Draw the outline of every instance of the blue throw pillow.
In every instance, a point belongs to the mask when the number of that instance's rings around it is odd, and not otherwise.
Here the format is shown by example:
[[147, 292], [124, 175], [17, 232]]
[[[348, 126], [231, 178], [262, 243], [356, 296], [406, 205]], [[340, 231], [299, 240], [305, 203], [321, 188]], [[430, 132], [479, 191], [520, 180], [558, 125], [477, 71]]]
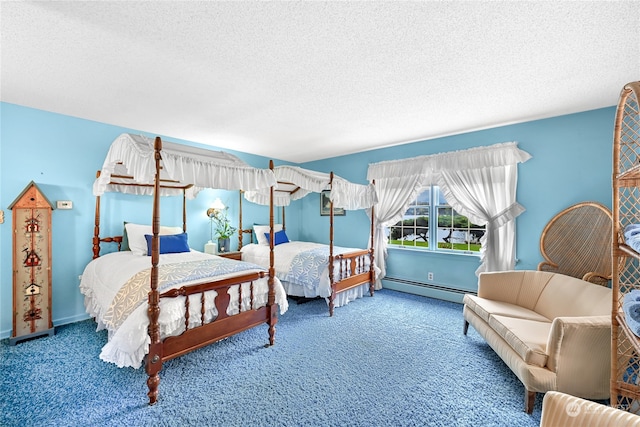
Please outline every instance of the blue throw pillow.
[[[274, 245], [278, 245], [282, 243], [288, 243], [289, 241], [284, 229], [280, 231], [274, 233]], [[270, 233], [264, 233], [266, 237], [268, 244], [270, 241]]]
[[[162, 254], [172, 253], [189, 252], [190, 250], [188, 243], [187, 233], [179, 233], [181, 234], [169, 235], [159, 235], [159, 253]], [[150, 256], [152, 251], [151, 247], [152, 245], [152, 235], [145, 234], [145, 238], [147, 242], [147, 255]]]

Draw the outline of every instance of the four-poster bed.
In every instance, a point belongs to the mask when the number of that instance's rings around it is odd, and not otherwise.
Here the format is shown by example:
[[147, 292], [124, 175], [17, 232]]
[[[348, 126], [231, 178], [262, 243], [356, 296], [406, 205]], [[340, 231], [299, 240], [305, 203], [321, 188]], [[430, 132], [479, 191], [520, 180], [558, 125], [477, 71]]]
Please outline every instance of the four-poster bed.
[[[240, 204], [239, 237], [239, 248], [242, 252], [242, 259], [256, 264], [265, 265], [269, 260], [268, 245], [275, 241], [273, 252], [276, 275], [282, 282], [288, 295], [307, 298], [324, 297], [328, 303], [330, 316], [333, 316], [334, 309], [366, 294], [374, 295], [375, 269], [373, 247], [374, 226], [372, 220], [370, 231], [371, 246], [367, 249], [347, 248], [334, 246], [334, 208], [342, 208], [347, 210], [370, 209], [370, 215], [373, 219], [373, 207], [377, 200], [374, 185], [364, 185], [352, 183], [331, 173], [323, 173], [291, 166], [282, 166], [274, 167], [271, 161], [270, 166], [274, 173], [278, 182], [271, 197], [263, 190], [244, 191], [244, 197], [251, 202], [264, 205], [270, 205], [272, 213], [274, 206], [282, 206], [282, 224], [275, 224], [272, 237], [266, 239], [264, 226], [255, 225], [251, 228], [242, 229], [242, 204]], [[290, 201], [299, 199], [310, 193], [320, 193], [324, 190], [330, 190], [329, 223], [329, 245], [310, 242], [291, 242], [285, 234], [284, 207], [289, 205]], [[243, 234], [253, 232], [257, 241], [243, 246]]]
[[[163, 362], [262, 324], [268, 325], [269, 345], [274, 345], [278, 305], [282, 314], [287, 310], [286, 293], [276, 277], [272, 263], [265, 267], [202, 253], [188, 247], [186, 231], [186, 199], [195, 197], [202, 188], [232, 189], [251, 188], [266, 192], [271, 197], [276, 180], [271, 170], [253, 168], [228, 153], [200, 149], [129, 134], [121, 134], [112, 144], [95, 182], [96, 210], [93, 243], [93, 259], [83, 273], [80, 288], [84, 295], [87, 312], [96, 319], [98, 330], [108, 329], [108, 341], [99, 357], [121, 366], [139, 367], [144, 359], [147, 374], [149, 404], [154, 404], [158, 399], [159, 375]], [[100, 198], [105, 191], [111, 191], [153, 196], [153, 212], [152, 225], [124, 224], [129, 247], [122, 250], [123, 236], [100, 237]], [[181, 195], [183, 200], [183, 225], [177, 229], [160, 225], [160, 195]], [[100, 256], [100, 244], [114, 242], [119, 250]], [[273, 228], [273, 212], [268, 221]]]

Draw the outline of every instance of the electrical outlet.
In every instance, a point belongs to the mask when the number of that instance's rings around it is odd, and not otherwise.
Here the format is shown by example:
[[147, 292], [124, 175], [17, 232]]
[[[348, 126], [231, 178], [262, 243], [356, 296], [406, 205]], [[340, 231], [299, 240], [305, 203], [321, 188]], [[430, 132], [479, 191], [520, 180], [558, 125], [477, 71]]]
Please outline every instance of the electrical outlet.
[[428, 272], [428, 280], [433, 280], [434, 276], [433, 277], [433, 272]]

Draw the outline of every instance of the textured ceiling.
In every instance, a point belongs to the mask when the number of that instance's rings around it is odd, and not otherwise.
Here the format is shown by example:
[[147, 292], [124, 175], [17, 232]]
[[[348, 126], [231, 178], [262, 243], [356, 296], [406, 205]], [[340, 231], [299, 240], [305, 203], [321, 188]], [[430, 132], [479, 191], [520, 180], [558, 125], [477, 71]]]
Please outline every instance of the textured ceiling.
[[1, 101], [299, 163], [419, 140], [615, 105], [624, 83], [640, 79], [640, 2], [522, 1], [447, 2], [443, 1], [393, 2], [132, 2], [0, 2]]

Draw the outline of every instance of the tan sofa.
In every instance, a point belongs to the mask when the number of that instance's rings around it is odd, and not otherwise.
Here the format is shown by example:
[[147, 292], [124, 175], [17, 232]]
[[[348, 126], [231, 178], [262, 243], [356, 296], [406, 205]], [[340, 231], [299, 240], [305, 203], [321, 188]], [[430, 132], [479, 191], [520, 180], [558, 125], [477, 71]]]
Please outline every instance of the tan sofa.
[[549, 391], [544, 397], [542, 409], [540, 427], [640, 427], [640, 416], [608, 406], [556, 391]]
[[537, 392], [545, 392], [555, 390], [588, 399], [608, 399], [610, 394], [611, 289], [572, 277], [550, 272], [521, 270], [514, 271], [483, 273], [479, 274], [478, 295], [466, 294], [463, 300], [464, 332], [466, 336], [469, 324], [482, 336], [525, 386], [525, 411], [531, 414]]

